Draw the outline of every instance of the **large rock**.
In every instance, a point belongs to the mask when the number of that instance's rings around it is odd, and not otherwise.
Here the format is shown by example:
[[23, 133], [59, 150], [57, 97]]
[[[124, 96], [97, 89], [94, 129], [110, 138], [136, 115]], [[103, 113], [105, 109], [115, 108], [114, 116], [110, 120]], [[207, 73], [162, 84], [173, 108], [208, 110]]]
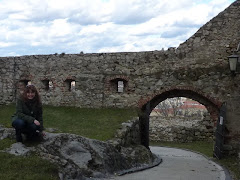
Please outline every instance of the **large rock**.
[[[14, 155], [27, 155], [31, 152], [35, 152], [41, 157], [50, 161], [54, 163], [58, 166], [59, 170], [59, 175], [60, 179], [84, 179], [82, 180], [93, 178], [97, 179], [125, 173], [137, 170], [151, 166], [155, 165], [159, 162], [157, 157], [152, 154], [148, 149], [140, 145], [128, 147], [116, 146], [110, 143], [100, 141], [87, 138], [72, 134], [62, 133], [46, 133], [46, 137], [44, 141], [32, 147], [27, 147], [18, 143], [13, 144], [11, 148], [6, 149], [5, 151], [14, 154], [13, 152], [19, 152]], [[10, 136], [5, 135], [6, 137]]]
[[15, 130], [12, 128], [4, 128], [4, 127], [0, 125], [0, 140], [7, 138], [14, 138], [15, 136]]
[[12, 144], [12, 145], [11, 147], [6, 149], [5, 152], [9, 152], [7, 153], [12, 154], [18, 156], [27, 156], [29, 154], [30, 150], [29, 148], [28, 148], [23, 144], [19, 142], [20, 143], [16, 143]]

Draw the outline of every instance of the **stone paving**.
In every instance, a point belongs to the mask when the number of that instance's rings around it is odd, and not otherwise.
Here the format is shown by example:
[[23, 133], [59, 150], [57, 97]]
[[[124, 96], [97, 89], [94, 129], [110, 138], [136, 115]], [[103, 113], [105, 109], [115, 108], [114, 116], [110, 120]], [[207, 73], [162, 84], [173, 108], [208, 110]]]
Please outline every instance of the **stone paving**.
[[227, 171], [225, 171], [222, 167], [211, 160], [200, 154], [185, 150], [172, 148], [160, 147], [151, 147], [152, 152], [159, 155], [163, 160], [163, 161], [160, 165], [153, 168], [149, 169], [143, 171], [112, 178], [112, 180], [169, 180], [229, 180], [231, 179]]

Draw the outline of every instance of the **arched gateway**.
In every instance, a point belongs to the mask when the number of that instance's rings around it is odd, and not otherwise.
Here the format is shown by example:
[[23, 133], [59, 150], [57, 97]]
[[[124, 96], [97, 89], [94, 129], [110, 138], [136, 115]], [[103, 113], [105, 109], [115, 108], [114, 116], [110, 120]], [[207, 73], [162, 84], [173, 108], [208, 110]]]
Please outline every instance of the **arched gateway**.
[[193, 88], [187, 87], [188, 88], [180, 87], [179, 88], [175, 87], [176, 88], [170, 88], [157, 93], [145, 99], [143, 97], [139, 102], [139, 107], [141, 110], [140, 115], [139, 113], [140, 124], [141, 142], [144, 146], [148, 147], [149, 145], [149, 116], [152, 110], [161, 102], [167, 99], [167, 98], [182, 97], [190, 98], [199, 102], [205, 106], [210, 114], [211, 118], [211, 120], [215, 122], [215, 126], [219, 115], [220, 107], [222, 106], [222, 102], [221, 102], [206, 95], [199, 90]]

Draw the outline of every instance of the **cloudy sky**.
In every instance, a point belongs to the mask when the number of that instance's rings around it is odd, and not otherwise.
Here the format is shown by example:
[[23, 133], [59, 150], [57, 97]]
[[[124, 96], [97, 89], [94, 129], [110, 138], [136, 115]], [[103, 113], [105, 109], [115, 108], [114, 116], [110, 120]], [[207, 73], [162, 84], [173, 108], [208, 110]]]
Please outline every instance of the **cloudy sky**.
[[82, 51], [85, 53], [139, 51], [146, 51], [166, 49], [169, 47], [176, 47], [187, 39], [192, 35], [203, 25], [230, 5], [235, 0], [0, 0], [0, 57], [7, 56], [16, 56], [23, 55], [65, 53], [79, 53]]

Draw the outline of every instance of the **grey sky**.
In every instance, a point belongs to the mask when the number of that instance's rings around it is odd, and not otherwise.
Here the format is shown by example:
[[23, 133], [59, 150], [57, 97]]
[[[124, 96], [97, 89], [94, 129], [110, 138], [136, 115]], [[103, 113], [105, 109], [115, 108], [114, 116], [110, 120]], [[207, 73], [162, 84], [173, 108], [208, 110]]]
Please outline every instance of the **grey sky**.
[[140, 51], [161, 50], [162, 48], [175, 47], [186, 40], [192, 35], [204, 24], [230, 5], [235, 0], [136, 0], [68, 0], [0, 0], [0, 56], [11, 56], [41, 54], [68, 53], [79, 53], [82, 51], [86, 53], [111, 52], [136, 51]]

